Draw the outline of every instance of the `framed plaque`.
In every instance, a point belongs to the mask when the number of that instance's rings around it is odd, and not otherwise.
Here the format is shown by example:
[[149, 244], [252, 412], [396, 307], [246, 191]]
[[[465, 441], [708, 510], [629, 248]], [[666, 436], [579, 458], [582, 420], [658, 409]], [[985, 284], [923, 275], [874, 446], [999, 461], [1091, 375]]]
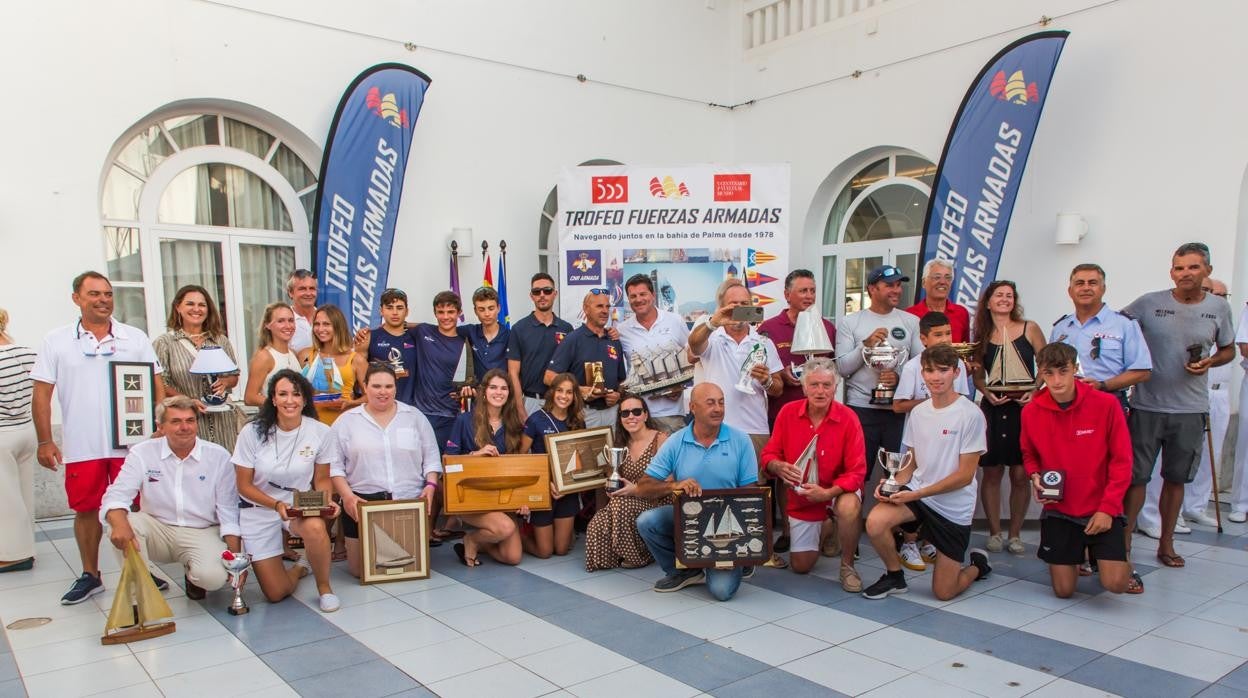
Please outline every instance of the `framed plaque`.
[[311, 518], [323, 516], [327, 517], [334, 511], [330, 505], [330, 498], [328, 492], [313, 489], [313, 490], [293, 492], [292, 503], [287, 509], [288, 516], [303, 518], [307, 517]]
[[112, 448], [126, 448], [151, 438], [155, 431], [155, 379], [154, 364], [145, 362], [125, 362], [115, 361], [108, 364], [111, 401]]
[[404, 500], [365, 501], [360, 503], [358, 524], [361, 556], [361, 584], [429, 578], [430, 573], [429, 560], [428, 517], [425, 500]]
[[555, 489], [560, 495], [603, 487], [611, 472], [605, 450], [613, 445], [611, 427], [596, 427], [592, 428], [545, 435], [545, 445], [551, 469], [551, 480]]
[[770, 489], [761, 487], [706, 490], [698, 497], [689, 497], [678, 493], [674, 499], [674, 529], [677, 567], [702, 568], [729, 569], [734, 567], [763, 565], [772, 556], [772, 527]]
[[551, 510], [550, 467], [547, 455], [539, 454], [522, 455], [483, 456], [449, 455], [443, 457], [444, 469], [443, 489], [446, 514], [472, 514], [496, 511], [513, 512], [525, 505], [532, 510]]

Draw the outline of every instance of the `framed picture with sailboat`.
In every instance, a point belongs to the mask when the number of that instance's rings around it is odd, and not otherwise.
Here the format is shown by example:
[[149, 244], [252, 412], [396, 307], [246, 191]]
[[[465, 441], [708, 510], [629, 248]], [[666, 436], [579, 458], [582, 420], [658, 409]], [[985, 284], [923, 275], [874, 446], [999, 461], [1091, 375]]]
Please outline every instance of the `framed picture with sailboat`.
[[700, 497], [690, 497], [678, 494], [673, 503], [677, 567], [728, 569], [735, 567], [762, 565], [772, 556], [772, 527], [770, 490], [762, 487], [703, 490]]
[[555, 490], [560, 495], [603, 487], [611, 473], [607, 449], [613, 446], [611, 427], [596, 427], [545, 435], [545, 444], [551, 467], [551, 479]]
[[359, 509], [359, 533], [362, 563], [360, 580], [362, 584], [407, 580], [424, 579], [430, 577], [427, 510], [425, 500], [381, 500], [361, 502]]

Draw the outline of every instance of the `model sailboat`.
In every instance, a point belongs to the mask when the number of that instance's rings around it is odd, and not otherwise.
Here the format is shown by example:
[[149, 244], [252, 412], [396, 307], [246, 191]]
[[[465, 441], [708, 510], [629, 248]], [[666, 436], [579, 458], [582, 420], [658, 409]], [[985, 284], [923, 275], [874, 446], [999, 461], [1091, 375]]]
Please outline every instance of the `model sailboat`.
[[1026, 365], [1013, 342], [1009, 341], [1008, 334], [1002, 331], [1003, 341], [998, 359], [987, 374], [985, 383], [987, 390], [997, 393], [1024, 393], [1034, 389], [1036, 381], [1034, 374]]
[[[817, 452], [817, 445], [818, 435], [814, 435], [794, 464], [802, 473], [801, 485], [819, 485], [819, 478]], [[792, 489], [796, 490], [797, 486]]]
[[401, 546], [376, 523], [372, 523], [373, 543], [375, 550], [375, 566], [385, 570], [389, 574], [398, 574], [403, 568], [416, 562], [417, 558]]
[[564, 469], [564, 474], [574, 480], [585, 479], [598, 477], [602, 474], [599, 471], [602, 464], [598, 464], [600, 467], [589, 469], [583, 468], [578, 450], [573, 450]]
[[723, 548], [744, 535], [744, 531], [731, 509], [726, 508], [717, 526], [713, 514], [708, 523], [704, 536], [708, 542], [718, 548]]

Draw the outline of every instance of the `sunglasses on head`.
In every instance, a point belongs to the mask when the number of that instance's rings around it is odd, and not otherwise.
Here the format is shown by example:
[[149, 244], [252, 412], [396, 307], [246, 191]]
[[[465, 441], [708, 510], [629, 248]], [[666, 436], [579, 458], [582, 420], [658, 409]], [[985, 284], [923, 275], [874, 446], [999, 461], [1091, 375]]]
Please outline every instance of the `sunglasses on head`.
[[605, 295], [609, 294], [608, 289], [602, 288], [594, 288], [590, 289], [590, 293], [596, 296], [599, 295]]
[[619, 413], [622, 418], [631, 416], [638, 417], [645, 414], [645, 408], [639, 407], [638, 408], [624, 409], [620, 409]]
[[535, 287], [530, 290], [531, 295], [552, 295], [555, 291], [554, 287], [546, 286], [544, 287]]

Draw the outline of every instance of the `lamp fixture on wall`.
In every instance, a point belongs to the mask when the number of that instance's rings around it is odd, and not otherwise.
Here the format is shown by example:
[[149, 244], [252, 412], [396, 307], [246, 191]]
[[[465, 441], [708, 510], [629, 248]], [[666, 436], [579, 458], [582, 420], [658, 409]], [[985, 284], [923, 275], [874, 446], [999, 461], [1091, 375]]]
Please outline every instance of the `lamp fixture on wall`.
[[1079, 213], [1058, 213], [1057, 220], [1055, 242], [1060, 245], [1077, 245], [1088, 232], [1089, 228], [1087, 221]]

